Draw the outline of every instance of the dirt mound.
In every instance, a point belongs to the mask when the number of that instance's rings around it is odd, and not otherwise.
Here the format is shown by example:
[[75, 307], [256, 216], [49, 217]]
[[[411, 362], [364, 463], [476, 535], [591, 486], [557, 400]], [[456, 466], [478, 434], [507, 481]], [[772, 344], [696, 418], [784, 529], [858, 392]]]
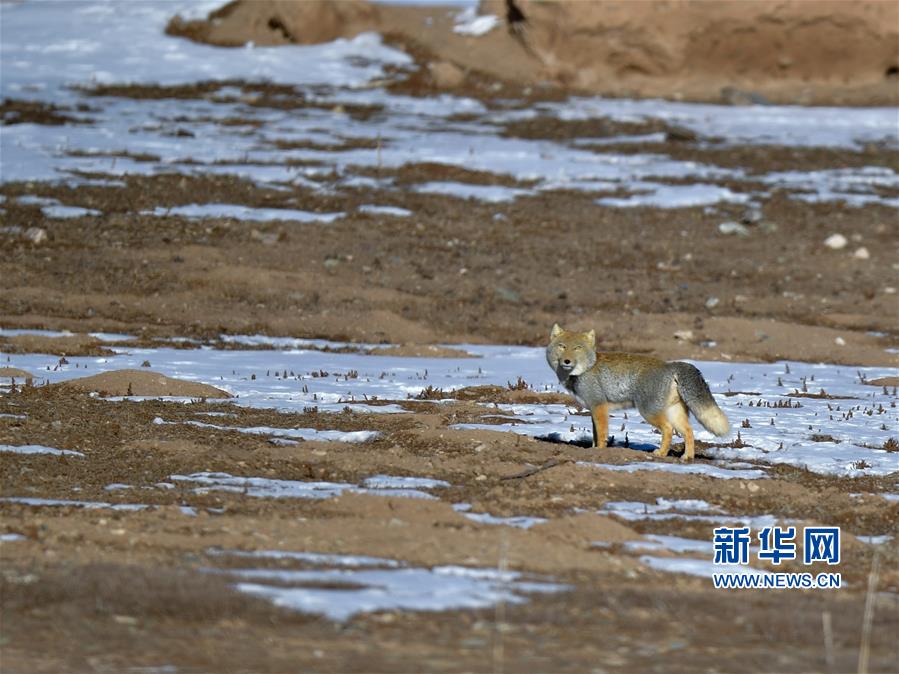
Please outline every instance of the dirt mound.
[[97, 392], [103, 395], [116, 396], [130, 395], [139, 396], [166, 396], [212, 398], [228, 398], [232, 396], [224, 391], [210, 385], [194, 382], [184, 381], [148, 371], [134, 370], [118, 370], [63, 382], [60, 386], [88, 392]]
[[378, 7], [359, 0], [342, 0], [338, 2], [327, 0], [255, 0], [251, 2], [236, 0], [211, 13], [206, 21], [184, 21], [179, 17], [173, 18], [167, 29], [169, 33], [220, 46], [241, 46], [249, 42], [259, 45], [300, 44], [312, 44], [325, 42], [375, 29], [380, 20]]
[[5, 384], [7, 379], [12, 381], [32, 383], [34, 376], [30, 373], [21, 369], [12, 367], [0, 367], [0, 378]]
[[[234, 1], [211, 14], [206, 21], [185, 21], [176, 16], [167, 27], [168, 33], [219, 46], [305, 44], [326, 42], [368, 31], [379, 31], [392, 43], [410, 50], [424, 68], [415, 86], [472, 90], [485, 76], [520, 85], [549, 85], [570, 90], [618, 96], [653, 97], [745, 103], [782, 102], [788, 103], [895, 104], [899, 99], [897, 49], [899, 42], [899, 4], [888, 2], [838, 2], [831, 0], [795, 0], [722, 3], [709, 0], [654, 0], [646, 2], [605, 2], [516, 0], [525, 19], [514, 32], [500, 27], [478, 37], [455, 33], [455, 11], [446, 7], [376, 6], [357, 0], [294, 2], [288, 0]], [[480, 13], [507, 17], [506, 0], [483, 0]]]
[[408, 357], [449, 358], [474, 358], [475, 356], [463, 350], [433, 345], [411, 344], [404, 344], [388, 347], [379, 347], [370, 351], [371, 355], [385, 356]]
[[874, 379], [868, 380], [863, 383], [873, 386], [882, 386], [887, 387], [891, 386], [894, 387], [899, 386], [899, 376], [887, 376]]
[[[734, 2], [724, 3], [705, 0], [658, 0], [650, 2], [602, 2], [517, 0], [527, 20], [526, 42], [543, 65], [543, 71], [553, 80], [582, 89], [638, 96], [679, 96], [701, 99], [715, 94], [732, 103], [758, 103], [767, 98], [809, 103], [819, 86], [833, 91], [837, 102], [849, 102], [850, 90], [880, 89], [887, 99], [895, 101], [899, 34], [899, 4], [886, 2], [838, 2], [826, 0]], [[505, 0], [487, 0], [483, 11], [501, 14]]]
[[96, 356], [113, 354], [111, 350], [103, 346], [101, 342], [95, 338], [88, 335], [77, 334], [58, 337], [50, 337], [43, 335], [24, 334], [5, 338], [0, 337], [0, 351], [8, 353], [40, 353], [64, 356]]
[[641, 540], [641, 536], [632, 529], [607, 517], [591, 513], [581, 513], [576, 515], [557, 518], [534, 526], [534, 531], [542, 535], [567, 542], [574, 545], [589, 547], [596, 544], [604, 544], [621, 543], [629, 541]]

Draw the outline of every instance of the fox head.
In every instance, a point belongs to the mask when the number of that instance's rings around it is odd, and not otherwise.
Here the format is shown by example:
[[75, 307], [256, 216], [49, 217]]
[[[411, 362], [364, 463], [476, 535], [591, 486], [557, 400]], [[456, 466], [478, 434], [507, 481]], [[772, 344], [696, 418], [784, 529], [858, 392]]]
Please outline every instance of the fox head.
[[547, 361], [562, 382], [570, 376], [578, 376], [590, 369], [596, 363], [596, 342], [594, 329], [583, 333], [566, 331], [556, 324], [552, 328], [549, 345], [546, 350]]

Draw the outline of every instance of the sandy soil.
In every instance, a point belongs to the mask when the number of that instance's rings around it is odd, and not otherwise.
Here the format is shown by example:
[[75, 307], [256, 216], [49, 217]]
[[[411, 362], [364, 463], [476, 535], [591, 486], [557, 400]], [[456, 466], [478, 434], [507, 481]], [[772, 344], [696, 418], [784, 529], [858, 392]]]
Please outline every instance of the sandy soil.
[[126, 369], [78, 378], [58, 385], [84, 392], [96, 392], [104, 396], [165, 396], [211, 398], [229, 398], [231, 395], [213, 386], [197, 382], [184, 381], [149, 371], [133, 370]]
[[[172, 20], [168, 32], [215, 45], [238, 47], [250, 41], [260, 45], [320, 43], [373, 30], [385, 34], [389, 41], [426, 54], [431, 83], [438, 88], [458, 90], [469, 87], [486, 77], [511, 84], [615, 96], [652, 97], [737, 103], [766, 101], [805, 104], [895, 105], [899, 99], [899, 10], [895, 3], [872, 1], [847, 3], [833, 0], [770, 0], [722, 3], [712, 0], [590, 3], [579, 0], [515, 0], [522, 17], [511, 31], [505, 24], [478, 38], [454, 33], [454, 9], [373, 6], [359, 0], [292, 2], [288, 0], [236, 0], [215, 11], [206, 21]], [[485, 0], [480, 13], [497, 15], [505, 21], [508, 12], [505, 0]]]
[[[489, 392], [472, 390], [469, 400], [435, 408], [411, 401], [404, 415], [286, 414], [205, 403], [110, 403], [64, 387], [26, 388], [0, 399], [0, 423], [0, 442], [40, 442], [84, 452], [86, 458], [0, 455], [0, 487], [5, 494], [151, 504], [153, 509], [135, 512], [28, 507], [9, 503], [1, 505], [3, 530], [26, 538], [1, 544], [5, 672], [87, 672], [176, 664], [180, 671], [412, 672], [417, 671], [608, 671], [825, 671], [820, 615], [830, 613], [834, 635], [834, 672], [855, 667], [872, 548], [848, 533], [894, 534], [899, 505], [876, 496], [849, 497], [849, 491], [884, 491], [889, 479], [848, 480], [820, 477], [788, 467], [772, 469], [774, 479], [751, 482], [659, 473], [632, 474], [574, 467], [570, 461], [589, 459], [615, 465], [641, 459], [628, 449], [589, 450], [486, 431], [451, 431], [445, 426], [478, 413], [473, 403], [495, 399]], [[507, 567], [571, 584], [575, 591], [534, 597], [526, 604], [492, 610], [364, 614], [343, 625], [278, 609], [235, 591], [221, 579], [200, 570], [227, 564], [209, 551], [217, 548], [306, 550], [399, 558], [416, 565], [458, 564]], [[659, 573], [639, 564], [623, 545], [651, 532], [711, 539], [710, 523], [669, 521], [621, 523], [593, 513], [571, 514], [578, 508], [594, 510], [603, 502], [657, 498], [702, 498], [729, 511], [843, 525], [843, 587], [840, 592], [721, 592], [705, 579]], [[223, 471], [291, 479], [356, 482], [373, 473], [426, 475], [451, 482], [436, 501], [348, 494], [333, 500], [259, 499], [237, 494], [156, 488], [155, 483], [196, 471]], [[287, 448], [242, 433], [149, 423], [158, 415], [170, 420], [189, 419], [199, 411], [231, 411], [230, 424], [380, 430], [383, 436], [363, 445], [311, 442]], [[899, 623], [897, 546], [881, 546], [875, 628], [871, 634], [871, 672], [888, 672], [896, 656], [895, 630]], [[549, 517], [550, 521], [527, 530], [472, 523], [449, 505], [468, 501], [476, 512]], [[505, 479], [553, 459], [556, 466], [526, 477]], [[110, 493], [109, 483], [128, 483], [132, 489]], [[191, 518], [178, 507], [192, 505], [199, 514]]]
[[[853, 364], [888, 365], [897, 361], [885, 348], [897, 346], [899, 302], [892, 259], [895, 210], [881, 207], [845, 208], [793, 201], [787, 194], [774, 195], [765, 205], [764, 217], [777, 228], [755, 227], [749, 237], [724, 236], [716, 230], [721, 220], [741, 218], [742, 206], [722, 206], [724, 213], [708, 214], [703, 208], [598, 210], [589, 194], [551, 190], [501, 206], [440, 195], [354, 188], [337, 198], [304, 190], [278, 193], [232, 177], [129, 177], [125, 188], [6, 185], [5, 194], [37, 193], [108, 213], [104, 218], [81, 217], [49, 229], [49, 240], [38, 246], [10, 238], [0, 239], [0, 272], [8, 284], [0, 298], [0, 321], [4, 326], [132, 333], [143, 338], [186, 336], [214, 339], [221, 333], [261, 333], [355, 341], [424, 344], [475, 342], [543, 344], [553, 322], [598, 330], [600, 349], [651, 352], [665, 358], [771, 360], [783, 358]], [[269, 207], [297, 207], [328, 212], [346, 210], [348, 216], [326, 226], [247, 223], [226, 219], [203, 223], [178, 217], [152, 218], [135, 211], [193, 202], [199, 192], [211, 201]], [[0, 337], [3, 350], [98, 355], [108, 348], [93, 338]], [[450, 167], [414, 164], [392, 172], [398, 182], [461, 179], [477, 183], [484, 179]], [[47, 226], [39, 207], [6, 202], [7, 217], [25, 226]], [[414, 209], [417, 222], [352, 211], [366, 202]], [[854, 259], [851, 249], [831, 250], [822, 243], [835, 230], [872, 251], [869, 260]], [[731, 152], [759, 171], [778, 164], [765, 149], [739, 148]], [[701, 160], [705, 152], [671, 143], [678, 153]], [[799, 169], [815, 163], [798, 151], [791, 166]], [[499, 209], [506, 218], [499, 224], [492, 218]], [[885, 153], [890, 162], [899, 162], [896, 153]]]

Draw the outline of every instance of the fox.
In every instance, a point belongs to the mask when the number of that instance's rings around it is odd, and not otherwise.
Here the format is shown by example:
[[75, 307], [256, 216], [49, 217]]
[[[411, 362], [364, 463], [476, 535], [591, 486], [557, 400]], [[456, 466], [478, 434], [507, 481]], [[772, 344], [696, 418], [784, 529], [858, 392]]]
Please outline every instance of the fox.
[[674, 431], [685, 441], [684, 461], [692, 461], [695, 455], [693, 431], [689, 422], [688, 411], [693, 413], [703, 427], [717, 436], [726, 436], [730, 431], [730, 423], [713, 398], [707, 383], [698, 369], [689, 363], [675, 361], [671, 362], [636, 354], [613, 352], [596, 352], [596, 330], [585, 332], [569, 332], [554, 323], [546, 351], [547, 362], [556, 374], [560, 382], [591, 414], [593, 425], [593, 447], [606, 448], [608, 433], [608, 415], [610, 410], [636, 408], [646, 421], [661, 431], [662, 439], [654, 454], [663, 457], [667, 456]]

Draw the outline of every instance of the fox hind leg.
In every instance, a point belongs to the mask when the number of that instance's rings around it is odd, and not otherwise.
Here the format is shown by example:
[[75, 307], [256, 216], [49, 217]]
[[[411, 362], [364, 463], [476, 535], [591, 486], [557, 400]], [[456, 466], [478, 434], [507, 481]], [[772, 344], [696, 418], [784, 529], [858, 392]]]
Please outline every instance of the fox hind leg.
[[660, 442], [659, 448], [652, 453], [658, 456], [664, 457], [668, 455], [673, 432], [673, 427], [668, 419], [666, 413], [654, 415], [645, 417], [649, 423], [659, 429], [662, 433], [662, 438]]
[[688, 412], [683, 402], [678, 401], [667, 408], [665, 415], [668, 421], [677, 433], [679, 435], [684, 438], [685, 444], [685, 450], [682, 458], [685, 462], [693, 460], [695, 453], [693, 432], [689, 422]]

